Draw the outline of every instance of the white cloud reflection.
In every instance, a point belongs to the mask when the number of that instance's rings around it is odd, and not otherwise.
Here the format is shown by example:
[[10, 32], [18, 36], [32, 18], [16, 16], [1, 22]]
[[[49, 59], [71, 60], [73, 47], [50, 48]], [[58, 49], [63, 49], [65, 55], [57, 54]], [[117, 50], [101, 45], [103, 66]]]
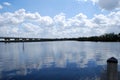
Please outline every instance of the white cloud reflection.
[[[30, 70], [34, 69], [38, 70], [44, 68], [67, 68], [69, 64], [75, 64], [75, 67], [78, 68], [86, 68], [92, 65], [92, 64], [89, 63], [92, 62], [97, 66], [100, 65], [106, 65], [106, 61], [108, 58], [113, 56], [119, 59], [120, 55], [118, 55], [118, 52], [120, 52], [119, 47], [120, 49], [120, 43], [100, 43], [82, 42], [47, 42], [43, 43], [24, 43], [24, 47], [23, 48], [23, 44], [19, 43], [13, 44], [15, 43], [7, 44], [1, 44], [0, 47], [1, 52], [0, 59], [1, 60], [0, 65], [0, 74], [2, 70], [3, 71], [8, 71], [17, 70], [17, 74], [21, 75], [25, 75], [32, 72]], [[26, 69], [30, 69], [29, 71]]]

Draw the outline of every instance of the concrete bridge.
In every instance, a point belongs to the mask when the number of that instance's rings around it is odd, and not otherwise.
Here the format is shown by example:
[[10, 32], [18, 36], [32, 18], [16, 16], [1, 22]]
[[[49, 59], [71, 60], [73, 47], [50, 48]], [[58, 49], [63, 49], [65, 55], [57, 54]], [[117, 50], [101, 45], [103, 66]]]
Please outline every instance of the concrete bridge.
[[0, 37], [0, 42], [24, 42], [22, 41], [26, 42], [39, 41], [47, 40], [49, 39], [37, 38], [30, 38], [18, 37]]

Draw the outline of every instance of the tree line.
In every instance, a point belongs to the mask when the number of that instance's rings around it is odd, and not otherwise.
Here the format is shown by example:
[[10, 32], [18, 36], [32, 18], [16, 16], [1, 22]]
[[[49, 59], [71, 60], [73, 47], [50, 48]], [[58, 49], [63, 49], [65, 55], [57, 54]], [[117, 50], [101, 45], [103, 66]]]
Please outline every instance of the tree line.
[[77, 41], [94, 41], [98, 42], [96, 41], [109, 42], [120, 42], [120, 33], [117, 34], [113, 33], [108, 33], [98, 36], [82, 37], [74, 38], [59, 38], [51, 39], [47, 38], [39, 40], [41, 41], [68, 41], [72, 40]]
[[75, 38], [77, 39], [75, 40], [82, 41], [99, 41], [112, 42], [120, 42], [120, 33], [117, 34], [113, 33], [108, 33], [98, 36], [84, 37]]
[[[55, 39], [51, 38], [45, 38], [37, 39], [37, 38], [33, 40], [34, 39], [32, 39], [26, 40], [28, 39], [24, 40], [23, 38], [22, 42], [40, 42], [44, 41], [42, 42], [47, 41], [92, 41], [96, 42], [100, 41], [105, 42], [120, 42], [120, 33], [117, 34], [113, 33], [108, 33], [98, 36], [82, 37], [74, 38], [53, 38]], [[1, 42], [21, 42], [21, 40], [10, 40], [8, 41], [0, 41]]]

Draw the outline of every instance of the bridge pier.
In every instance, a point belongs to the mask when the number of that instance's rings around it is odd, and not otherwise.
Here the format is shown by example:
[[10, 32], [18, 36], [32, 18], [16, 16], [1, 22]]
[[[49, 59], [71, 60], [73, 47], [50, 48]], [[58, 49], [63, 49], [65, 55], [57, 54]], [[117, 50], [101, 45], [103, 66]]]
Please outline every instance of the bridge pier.
[[28, 39], [24, 38], [23, 37], [22, 41], [26, 41]]
[[19, 38], [16, 38], [13, 40], [18, 41], [19, 41]]
[[10, 38], [4, 38], [5, 41], [10, 41]]

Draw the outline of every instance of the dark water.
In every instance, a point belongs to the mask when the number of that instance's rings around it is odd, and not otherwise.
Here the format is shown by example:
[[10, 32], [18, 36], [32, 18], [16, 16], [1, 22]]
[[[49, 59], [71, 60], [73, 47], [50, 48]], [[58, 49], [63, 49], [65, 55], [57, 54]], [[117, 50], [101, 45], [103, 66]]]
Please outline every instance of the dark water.
[[0, 43], [0, 80], [99, 80], [100, 75], [103, 70], [105, 69], [106, 65], [106, 60], [110, 57], [116, 57], [120, 62], [120, 43], [118, 42], [111, 42], [113, 43], [107, 42], [77, 42], [73, 41], [66, 42], [68, 41], [64, 41], [62, 42], [46, 42], [26, 43]]

